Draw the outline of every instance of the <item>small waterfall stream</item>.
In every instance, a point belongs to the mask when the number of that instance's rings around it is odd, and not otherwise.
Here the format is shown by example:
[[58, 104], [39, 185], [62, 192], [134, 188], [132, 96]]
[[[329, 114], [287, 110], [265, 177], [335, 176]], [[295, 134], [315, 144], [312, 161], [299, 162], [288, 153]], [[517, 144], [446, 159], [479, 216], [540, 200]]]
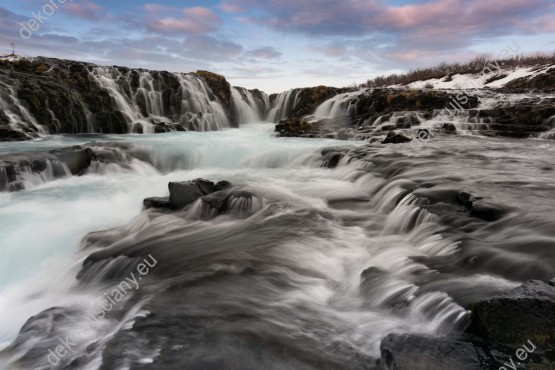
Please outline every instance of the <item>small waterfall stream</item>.
[[281, 93], [277, 95], [268, 114], [268, 121], [276, 123], [288, 117], [292, 111], [299, 102], [299, 95], [303, 89], [293, 89], [286, 92]]
[[29, 134], [45, 135], [47, 131], [44, 127], [40, 125], [28, 110], [17, 97], [16, 91], [10, 86], [0, 81], [0, 110], [8, 119], [8, 123], [13, 130]]

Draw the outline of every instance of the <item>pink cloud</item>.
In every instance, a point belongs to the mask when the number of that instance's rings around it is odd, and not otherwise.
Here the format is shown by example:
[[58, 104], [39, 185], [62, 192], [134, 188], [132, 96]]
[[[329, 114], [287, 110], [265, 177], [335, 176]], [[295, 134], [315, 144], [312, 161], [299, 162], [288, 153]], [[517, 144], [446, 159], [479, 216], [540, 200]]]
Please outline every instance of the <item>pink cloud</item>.
[[195, 7], [182, 10], [182, 16], [179, 18], [170, 17], [160, 18], [155, 18], [148, 23], [148, 28], [155, 32], [164, 33], [172, 33], [201, 34], [205, 34], [216, 30], [222, 22], [219, 16], [209, 9], [201, 7]]
[[66, 3], [63, 8], [63, 10], [68, 12], [73, 16], [78, 18], [82, 18], [90, 20], [98, 20], [102, 18], [102, 14], [104, 10], [101, 6], [97, 4], [92, 1]]
[[346, 48], [341, 46], [330, 46], [326, 47], [318, 47], [314, 48], [315, 51], [325, 55], [325, 56], [332, 57], [337, 57], [344, 56], [346, 53]]
[[538, 28], [540, 32], [555, 32], [555, 16], [553, 15], [546, 15], [539, 18], [537, 24]]
[[377, 22], [398, 28], [408, 28], [426, 24], [433, 24], [442, 23], [448, 19], [452, 21], [454, 15], [462, 16], [460, 7], [459, 0], [446, 0], [412, 5], [406, 5], [401, 7], [384, 9], [383, 13], [378, 16], [372, 21]]
[[171, 7], [155, 3], [148, 3], [144, 5], [144, 9], [149, 12], [151, 13], [155, 13], [173, 11], [177, 10], [177, 8], [173, 7]]
[[224, 11], [228, 13], [238, 13], [243, 11], [243, 8], [236, 4], [225, 2], [220, 4], [220, 8]]

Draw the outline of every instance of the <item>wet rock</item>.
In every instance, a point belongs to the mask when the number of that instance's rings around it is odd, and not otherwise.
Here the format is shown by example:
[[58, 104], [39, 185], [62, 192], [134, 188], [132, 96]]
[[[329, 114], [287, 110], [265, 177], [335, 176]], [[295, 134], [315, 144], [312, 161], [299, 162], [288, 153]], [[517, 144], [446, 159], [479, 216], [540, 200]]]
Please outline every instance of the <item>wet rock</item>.
[[52, 151], [50, 153], [54, 155], [57, 159], [66, 165], [72, 175], [80, 175], [90, 166], [91, 162], [95, 157], [93, 151], [89, 148], [84, 149], [78, 146], [71, 148]]
[[555, 66], [543, 73], [530, 77], [525, 77], [514, 80], [505, 85], [506, 88], [511, 89], [517, 90], [522, 89], [538, 89], [542, 90], [547, 89], [555, 89]]
[[29, 140], [27, 139], [31, 138], [22, 132], [14, 130], [12, 130], [10, 126], [6, 125], [0, 125], [0, 142], [5, 141], [20, 141]]
[[48, 172], [48, 176], [52, 176], [55, 178], [61, 178], [70, 175], [82, 175], [89, 167], [95, 155], [91, 149], [75, 146], [75, 147], [49, 151], [50, 152], [35, 152], [0, 156], [0, 191], [17, 191], [25, 189], [25, 184], [21, 181], [16, 181], [18, 173], [27, 172], [32, 172], [38, 174]]
[[462, 339], [429, 336], [417, 334], [391, 334], [382, 340], [380, 348], [381, 354], [380, 369], [389, 370], [423, 370], [438, 369], [461, 370], [485, 370], [491, 368], [490, 360], [484, 350], [469, 341]]
[[488, 222], [496, 221], [504, 217], [504, 216], [511, 210], [507, 207], [486, 202], [466, 192], [461, 192], [457, 194], [456, 199], [457, 202], [465, 207], [469, 212], [470, 216], [478, 218]]
[[327, 100], [339, 94], [350, 91], [350, 89], [342, 89], [324, 86], [316, 86], [318, 87], [306, 88], [301, 90], [298, 95], [297, 104], [291, 111], [290, 116], [295, 116], [299, 117], [311, 114], [315, 111], [317, 107]]
[[169, 201], [170, 205], [173, 209], [181, 209], [199, 199], [203, 196], [214, 192], [215, 186], [213, 182], [202, 179], [195, 179], [195, 180], [183, 182], [170, 182], [168, 186], [170, 193]]
[[416, 133], [417, 140], [423, 141], [431, 139], [434, 136], [430, 130], [426, 129], [418, 129]]
[[4, 191], [7, 190], [8, 185], [13, 182], [16, 181], [16, 174], [17, 176], [15, 165], [12, 163], [6, 163], [0, 162], [0, 191]]
[[214, 94], [222, 104], [228, 116], [232, 118], [232, 126], [238, 127], [238, 123], [236, 117], [233, 117], [231, 113], [232, 99], [231, 86], [224, 76], [219, 75], [215, 73], [207, 71], [199, 70], [195, 74], [204, 80], [210, 88]]
[[509, 211], [501, 206], [492, 204], [482, 201], [474, 201], [470, 209], [470, 215], [474, 217], [479, 218], [485, 221], [491, 222], [496, 221], [504, 217]]
[[343, 140], [345, 141], [351, 139], [353, 135], [349, 132], [346, 130], [340, 130], [337, 134], [336, 140]]
[[226, 181], [218, 181], [220, 182], [216, 183], [214, 190], [214, 192], [217, 192], [229, 189], [233, 186], [232, 185], [230, 182]]
[[215, 212], [215, 214], [220, 214], [224, 213], [226, 205], [229, 196], [229, 192], [221, 191], [208, 195], [204, 196], [201, 198], [204, 206], [208, 207], [211, 210]]
[[322, 167], [331, 169], [336, 168], [342, 158], [344, 158], [345, 154], [340, 152], [333, 152], [325, 151], [322, 153], [324, 157], [323, 160]]
[[541, 281], [532, 280], [509, 292], [476, 302], [472, 307], [471, 325], [467, 331], [490, 342], [499, 343], [517, 347], [530, 340], [538, 346], [551, 345], [555, 344], [555, 287]]
[[397, 127], [394, 125], [383, 125], [381, 128], [382, 131], [392, 131]]
[[446, 134], [453, 135], [457, 133], [457, 130], [454, 124], [450, 123], [444, 123], [440, 126], [439, 131], [441, 133]]
[[382, 144], [395, 144], [406, 143], [412, 141], [412, 138], [409, 137], [403, 133], [397, 133], [393, 131], [390, 131], [382, 142]]
[[276, 125], [275, 131], [279, 132], [280, 136], [301, 136], [307, 133], [313, 129], [316, 129], [316, 125], [308, 122], [301, 118], [297, 117], [292, 117], [285, 120], [280, 121], [280, 123]]
[[150, 197], [152, 198], [148, 198], [144, 199], [143, 203], [143, 207], [146, 211], [146, 209], [156, 208], [167, 209], [171, 208], [169, 200], [169, 197]]
[[457, 201], [468, 209], [471, 209], [472, 207], [473, 202], [476, 200], [470, 193], [464, 192], [460, 192], [462, 193], [457, 194]]

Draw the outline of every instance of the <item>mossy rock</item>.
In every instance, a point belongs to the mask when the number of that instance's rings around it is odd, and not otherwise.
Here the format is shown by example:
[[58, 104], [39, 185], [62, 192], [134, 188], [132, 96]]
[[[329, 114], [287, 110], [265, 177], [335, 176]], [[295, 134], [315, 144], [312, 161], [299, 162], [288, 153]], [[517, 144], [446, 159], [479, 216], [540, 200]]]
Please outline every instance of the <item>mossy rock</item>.
[[276, 125], [275, 131], [279, 132], [283, 134], [294, 135], [302, 134], [317, 128], [310, 123], [298, 117], [292, 117], [282, 121]]

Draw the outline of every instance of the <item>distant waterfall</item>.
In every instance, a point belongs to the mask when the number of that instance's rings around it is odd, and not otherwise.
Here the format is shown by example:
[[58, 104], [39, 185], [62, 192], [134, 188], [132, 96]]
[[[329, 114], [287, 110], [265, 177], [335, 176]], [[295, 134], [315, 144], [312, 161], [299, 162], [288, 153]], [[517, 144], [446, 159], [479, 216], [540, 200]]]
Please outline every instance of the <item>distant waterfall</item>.
[[153, 122], [179, 123], [190, 130], [201, 131], [217, 130], [231, 125], [221, 104], [210, 98], [214, 95], [204, 81], [194, 75], [174, 74], [170, 75], [170, 79], [175, 79], [176, 84], [171, 84], [163, 79], [158, 72], [141, 71], [137, 75], [133, 75], [134, 71], [123, 73], [116, 68], [104, 67], [95, 67], [92, 72], [92, 76], [104, 89], [108, 91], [118, 109], [124, 116], [129, 126], [131, 132], [136, 132], [139, 126], [141, 132], [148, 133], [154, 132]]
[[239, 87], [232, 87], [232, 98], [233, 110], [238, 123], [240, 124], [260, 122], [264, 120], [265, 116], [268, 111], [270, 105], [268, 96], [265, 93], [259, 92], [260, 96], [256, 98], [252, 91]]
[[214, 100], [210, 100], [210, 96], [213, 94], [208, 86], [198, 77], [191, 75], [186, 75], [176, 74], [180, 84], [181, 108], [177, 121], [186, 126], [189, 130], [206, 131], [218, 130], [225, 127], [230, 127], [230, 122], [221, 104]]
[[288, 117], [293, 109], [296, 107], [299, 102], [299, 96], [302, 89], [294, 89], [283, 93], [279, 94], [273, 103], [270, 111], [268, 115], [268, 121], [276, 123]]
[[37, 122], [33, 116], [24, 105], [20, 102], [14, 89], [14, 88], [0, 81], [0, 112], [7, 118], [8, 122], [7, 122], [12, 130], [22, 132], [28, 136], [43, 135], [47, 133], [47, 130]]
[[356, 92], [354, 93], [346, 93], [337, 95], [321, 104], [314, 112], [314, 116], [322, 118], [337, 118], [349, 116], [350, 110], [351, 112], [351, 107], [356, 108], [352, 103], [352, 98], [360, 94], [360, 92]]

